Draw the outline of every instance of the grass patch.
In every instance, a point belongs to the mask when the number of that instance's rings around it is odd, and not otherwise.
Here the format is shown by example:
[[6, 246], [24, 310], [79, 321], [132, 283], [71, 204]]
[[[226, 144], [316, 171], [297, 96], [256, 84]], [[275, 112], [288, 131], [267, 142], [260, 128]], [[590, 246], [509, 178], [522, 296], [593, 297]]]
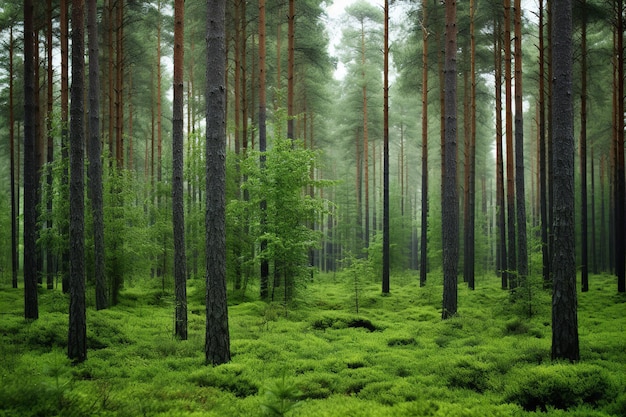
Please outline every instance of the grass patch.
[[510, 298], [497, 277], [483, 277], [473, 292], [459, 284], [459, 315], [441, 322], [441, 277], [433, 273], [426, 287], [420, 289], [418, 279], [407, 273], [393, 285], [391, 294], [383, 298], [378, 284], [365, 284], [361, 287], [359, 314], [355, 312], [350, 290], [341, 279], [321, 274], [299, 292], [298, 300], [291, 305], [265, 303], [248, 297], [229, 306], [232, 358], [229, 364], [216, 367], [204, 366], [204, 313], [202, 285], [189, 285], [189, 340], [179, 341], [173, 337], [173, 296], [156, 284], [135, 279], [133, 287], [123, 291], [120, 305], [103, 311], [87, 308], [88, 361], [72, 367], [66, 359], [68, 297], [57, 291], [40, 291], [40, 319], [28, 322], [22, 318], [23, 292], [0, 286], [0, 305], [3, 313], [0, 329], [0, 416], [70, 415], [115, 416], [263, 416], [267, 415], [308, 416], [466, 416], [531, 417], [540, 409], [546, 417], [576, 416], [609, 417], [626, 416], [626, 369], [624, 296], [616, 294], [611, 276], [592, 277], [592, 290], [579, 296], [581, 364], [551, 363], [549, 294], [536, 293], [535, 315], [529, 318], [510, 308]]

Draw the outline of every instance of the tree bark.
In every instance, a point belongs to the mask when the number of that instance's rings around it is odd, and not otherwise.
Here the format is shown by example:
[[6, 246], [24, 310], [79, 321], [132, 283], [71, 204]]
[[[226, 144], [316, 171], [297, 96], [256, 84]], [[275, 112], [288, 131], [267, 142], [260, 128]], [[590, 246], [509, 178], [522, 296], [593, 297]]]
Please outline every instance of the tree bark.
[[528, 274], [528, 265], [526, 216], [524, 160], [523, 106], [522, 45], [521, 4], [521, 0], [514, 0], [514, 32], [515, 36], [514, 45], [515, 65], [514, 69], [515, 73], [515, 172], [515, 185], [517, 224], [517, 283], [520, 285], [525, 285]]
[[69, 318], [68, 347], [68, 357], [75, 362], [82, 362], [87, 358], [86, 335], [85, 273], [84, 240], [84, 118], [84, 97], [84, 0], [72, 0], [72, 78], [70, 114], [71, 118], [70, 127], [70, 250], [70, 295]]
[[97, 6], [97, 0], [88, 0], [88, 28], [89, 50], [89, 163], [88, 171], [90, 196], [93, 215], [94, 261], [96, 289], [96, 310], [105, 309], [107, 305], [107, 292], [105, 258], [103, 196], [101, 148], [101, 144], [99, 132], [100, 108], [99, 42], [98, 37]]
[[457, 90], [456, 67], [457, 41], [456, 0], [446, 1], [445, 6], [446, 10], [445, 63], [444, 77], [445, 105], [444, 111], [445, 121], [444, 179], [442, 201], [443, 256], [444, 287], [443, 292], [442, 319], [447, 319], [457, 314], [457, 279], [459, 246], [458, 237], [458, 224], [459, 220], [457, 186], [457, 119], [456, 96]]
[[428, 177], [428, 40], [429, 34], [427, 29], [428, 25], [428, 0], [422, 0], [422, 26], [423, 42], [422, 65], [422, 144], [421, 148], [422, 172], [421, 221], [421, 242], [420, 265], [420, 286], [425, 286], [427, 279], [427, 259], [428, 235], [428, 188], [429, 184]]
[[554, 224], [552, 228], [554, 236], [552, 265], [553, 269], [552, 322], [552, 359], [567, 359], [571, 361], [579, 361], [579, 346], [577, 316], [576, 270], [574, 211], [574, 146], [573, 81], [572, 8], [571, 0], [552, 0], [553, 22], [552, 41], [552, 59], [553, 75], [552, 82], [553, 122], [552, 127], [554, 144], [553, 165], [554, 200], [553, 213]]
[[[382, 294], [388, 294], [390, 291], [390, 232], [389, 227], [390, 221], [389, 198], [389, 1], [385, 0], [384, 5], [384, 67], [383, 71], [384, 83], [384, 103], [383, 107], [384, 117], [383, 139], [384, 143], [383, 156], [383, 255], [382, 288]], [[366, 220], [369, 218], [366, 214]]]
[[18, 288], [18, 283], [19, 255], [18, 244], [19, 234], [17, 220], [19, 198], [17, 196], [16, 184], [15, 143], [15, 132], [14, 127], [15, 123], [14, 110], [14, 86], [13, 82], [14, 72], [14, 65], [13, 60], [14, 48], [13, 27], [11, 24], [10, 29], [9, 42], [9, 127], [10, 149], [10, 168], [11, 216], [11, 253], [12, 275], [12, 288]]
[[[362, 89], [362, 106], [363, 128], [363, 156], [364, 178], [364, 224], [364, 241], [365, 249], [369, 247], [370, 234], [369, 203], [369, 148], [368, 111], [367, 88], [365, 70], [366, 65], [365, 48], [365, 38], [364, 19], [361, 19], [361, 75], [363, 84]], [[386, 48], [384, 51], [385, 59], [387, 58], [388, 52]]]
[[[259, 53], [259, 114], [258, 118], [259, 128], [259, 140], [260, 162], [261, 169], [265, 168], [265, 158], [267, 135], [267, 125], [266, 127], [267, 113], [266, 84], [266, 15], [265, 0], [259, 0]], [[260, 297], [264, 300], [268, 299], [269, 271], [269, 263], [265, 256], [263, 256], [260, 265]], [[261, 219], [261, 226], [263, 230], [267, 222], [266, 214], [267, 204], [266, 200], [260, 201]], [[267, 249], [267, 242], [264, 238], [260, 244], [260, 250], [263, 254]]]
[[546, 120], [545, 87], [545, 58], [544, 54], [545, 50], [544, 43], [544, 7], [543, 0], [540, 0], [539, 5], [539, 176], [541, 224], [542, 260], [542, 271], [544, 282], [544, 287], [548, 287], [547, 283], [550, 283], [550, 248], [548, 235], [549, 221], [548, 215], [547, 178]]
[[225, 0], [207, 0], [208, 14], [206, 32], [207, 49], [206, 82], [206, 170], [205, 174], [206, 182], [205, 232], [206, 240], [206, 325], [205, 359], [207, 364], [217, 365], [230, 361], [230, 338], [229, 334], [226, 286], [225, 197], [226, 146], [225, 95], [226, 88], [225, 83]]
[[581, 291], [586, 293], [589, 289], [588, 274], [588, 240], [587, 236], [588, 230], [588, 217], [587, 178], [587, 119], [587, 33], [586, 0], [581, 0], [581, 9], [582, 7], [581, 22], [581, 91], [580, 114], [580, 161], [581, 223]]
[[173, 161], [172, 195], [173, 217], [174, 259], [175, 303], [175, 336], [182, 340], [187, 340], [187, 314], [186, 273], [185, 230], [184, 207], [184, 180], [183, 176], [184, 166], [183, 153], [184, 129], [183, 122], [184, 114], [183, 103], [184, 85], [183, 75], [184, 67], [184, 0], [176, 0], [174, 4], [174, 66], [173, 95], [173, 127], [172, 139]]
[[37, 250], [36, 246], [37, 232], [37, 216], [36, 207], [37, 201], [36, 160], [35, 101], [34, 54], [35, 43], [34, 38], [34, 8], [32, 0], [24, 0], [24, 118], [24, 213], [24, 229], [23, 233], [24, 247], [23, 271], [24, 275], [24, 312], [26, 319], [38, 319], [37, 270]]
[[615, 204], [614, 208], [615, 224], [614, 234], [615, 246], [615, 273], [617, 277], [618, 292], [622, 293], [626, 291], [626, 212], [626, 185], [624, 151], [624, 119], [622, 116], [624, 113], [624, 64], [623, 55], [624, 47], [623, 43], [624, 21], [622, 17], [624, 14], [624, 4], [623, 0], [616, 0], [616, 19], [617, 23], [616, 32], [616, 52], [617, 72], [617, 105], [615, 111], [617, 116], [616, 135], [615, 141], [616, 145], [615, 152], [615, 189], [614, 194]]
[[501, 29], [500, 21], [496, 20], [494, 34], [495, 82], [495, 113], [496, 135], [496, 211], [498, 235], [497, 254], [497, 269], [501, 277], [501, 285], [502, 289], [508, 288], [507, 248], [506, 231], [506, 209], [504, 195], [504, 176], [503, 143], [502, 118], [502, 52]]
[[[52, 130], [53, 110], [53, 103], [54, 99], [53, 94], [53, 47], [52, 42], [53, 36], [52, 19], [52, 0], [47, 0], [46, 14], [47, 16], [46, 44], [47, 54], [47, 90], [46, 129], [46, 143], [47, 147], [46, 154], [47, 170], [46, 168], [47, 192], [44, 194], [46, 199], [47, 220], [46, 225], [46, 229], [52, 229], [53, 225], [52, 217], [53, 205], [52, 191], [53, 181], [52, 164], [54, 160], [54, 138]], [[54, 267], [54, 252], [52, 246], [45, 248], [46, 256], [46, 279], [47, 289], [53, 289], [55, 272]]]
[[[68, 0], [60, 0], [60, 26], [61, 72], [61, 154], [63, 170], [61, 180], [66, 199], [70, 199], [66, 191], [69, 181], [69, 171], [64, 167], [68, 166], [69, 154], [69, 142], [68, 144], [69, 133], [68, 129], [69, 125], [69, 41], [68, 4]], [[69, 290], [69, 247], [65, 246], [62, 251], [61, 260], [62, 291], [66, 294]], [[69, 233], [68, 225], [64, 225], [61, 234], [67, 237]], [[67, 210], [64, 214], [68, 215]]]
[[506, 194], [508, 243], [507, 256], [508, 254], [507, 264], [508, 268], [509, 288], [513, 289], [517, 287], [517, 279], [515, 271], [517, 267], [516, 228], [515, 187], [515, 176], [514, 171], [515, 167], [513, 138], [512, 79], [512, 67], [511, 63], [512, 59], [511, 44], [511, 19], [510, 14], [511, 4], [510, 0], [504, 0], [504, 59], [505, 63], [504, 67], [505, 89], [505, 126], [506, 148], [506, 181], [507, 187]]

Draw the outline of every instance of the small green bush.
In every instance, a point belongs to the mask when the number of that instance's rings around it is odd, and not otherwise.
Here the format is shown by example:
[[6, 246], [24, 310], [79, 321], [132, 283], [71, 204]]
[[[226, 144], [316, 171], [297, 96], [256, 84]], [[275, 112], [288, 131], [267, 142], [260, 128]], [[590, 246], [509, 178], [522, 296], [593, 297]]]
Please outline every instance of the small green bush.
[[567, 409], [583, 404], [595, 406], [611, 400], [615, 397], [615, 389], [606, 371], [599, 366], [586, 364], [558, 364], [540, 365], [535, 367], [519, 369], [514, 374], [514, 379], [510, 384], [510, 389], [506, 396], [507, 401], [516, 403], [528, 411], [540, 410], [545, 411], [550, 408]]

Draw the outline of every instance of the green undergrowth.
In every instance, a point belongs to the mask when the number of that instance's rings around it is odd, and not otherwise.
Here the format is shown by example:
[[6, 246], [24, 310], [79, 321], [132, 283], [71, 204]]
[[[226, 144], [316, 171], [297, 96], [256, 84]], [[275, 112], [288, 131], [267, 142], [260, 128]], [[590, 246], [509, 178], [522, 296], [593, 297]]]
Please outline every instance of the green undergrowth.
[[392, 284], [390, 296], [381, 296], [379, 283], [362, 283], [357, 314], [352, 288], [338, 275], [319, 275], [299, 291], [298, 299], [289, 305], [260, 302], [249, 294], [229, 307], [232, 362], [218, 367], [204, 366], [204, 307], [194, 291], [203, 287], [198, 281], [190, 281], [189, 340], [180, 341], [173, 339], [173, 296], [152, 282], [140, 282], [122, 292], [119, 306], [101, 311], [88, 307], [88, 361], [73, 367], [66, 358], [68, 297], [59, 291], [40, 291], [40, 319], [26, 322], [22, 317], [23, 292], [0, 286], [0, 416], [442, 416], [626, 416], [626, 297], [617, 293], [611, 276], [592, 276], [590, 292], [579, 294], [581, 363], [573, 364], [550, 361], [550, 295], [539, 291], [533, 295], [532, 318], [522, 314], [528, 310], [499, 288], [499, 279], [482, 277], [473, 292], [459, 284], [459, 315], [443, 322], [440, 317], [441, 278], [432, 273], [426, 287], [420, 288], [417, 277], [405, 275]]

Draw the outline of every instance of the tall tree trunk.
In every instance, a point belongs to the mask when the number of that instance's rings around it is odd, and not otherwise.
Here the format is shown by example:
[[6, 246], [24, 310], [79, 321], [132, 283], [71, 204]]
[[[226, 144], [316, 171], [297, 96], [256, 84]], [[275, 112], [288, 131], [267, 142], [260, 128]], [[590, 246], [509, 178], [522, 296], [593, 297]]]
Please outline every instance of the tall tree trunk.
[[[365, 54], [365, 37], [364, 20], [361, 20], [361, 63], [362, 91], [362, 106], [363, 128], [363, 153], [364, 181], [364, 200], [364, 244], [366, 248], [369, 247], [370, 234], [369, 203], [369, 147], [368, 114], [367, 91], [367, 86], [365, 72], [366, 61]], [[385, 49], [384, 53], [386, 56], [389, 52]]]
[[101, 145], [99, 131], [100, 109], [100, 86], [98, 28], [97, 15], [97, 0], [88, 0], [88, 28], [89, 50], [89, 145], [88, 149], [89, 159], [89, 165], [88, 169], [90, 197], [93, 216], [94, 262], [96, 289], [96, 310], [105, 309], [107, 305], [107, 294], [105, 256], [103, 197]]
[[507, 264], [508, 259], [507, 254], [506, 225], [506, 210], [504, 194], [504, 169], [502, 111], [502, 50], [501, 29], [500, 20], [496, 18], [494, 34], [495, 80], [495, 92], [496, 146], [496, 209], [498, 237], [497, 254], [497, 259], [498, 271], [501, 277], [501, 285], [502, 289], [508, 288], [508, 280], [509, 276]]
[[552, 266], [553, 270], [552, 322], [552, 359], [567, 359], [571, 361], [579, 361], [579, 347], [577, 313], [576, 268], [574, 213], [574, 125], [572, 88], [573, 82], [572, 7], [571, 0], [552, 0], [553, 21], [552, 48], [553, 83], [552, 96], [554, 115], [552, 127], [554, 144], [554, 176], [552, 180], [554, 184], [553, 229], [554, 238]]
[[517, 285], [525, 285], [526, 279], [528, 275], [528, 264], [526, 223], [524, 159], [523, 105], [522, 68], [522, 41], [521, 18], [521, 0], [514, 0], [514, 28], [515, 38], [514, 43], [515, 65], [514, 69], [515, 73], [515, 183], [516, 206], [517, 220]]
[[230, 362], [230, 344], [226, 288], [225, 195], [226, 148], [225, 89], [225, 0], [207, 0], [208, 17], [206, 30], [207, 54], [206, 69], [206, 170], [205, 174], [206, 182], [205, 234], [206, 240], [206, 328], [205, 357], [206, 363], [215, 365]]
[[187, 310], [186, 277], [185, 227], [184, 210], [184, 181], [183, 174], [184, 168], [183, 154], [184, 128], [183, 124], [184, 110], [184, 82], [183, 78], [184, 64], [184, 0], [176, 0], [174, 4], [174, 56], [173, 105], [173, 127], [172, 140], [173, 157], [172, 196], [173, 218], [174, 256], [175, 305], [175, 336], [183, 340], [187, 340]]
[[[259, 114], [258, 118], [259, 128], [259, 141], [260, 161], [261, 169], [265, 168], [265, 158], [267, 135], [267, 125], [266, 127], [267, 113], [266, 84], [266, 15], [265, 0], [259, 0], [259, 103]], [[269, 273], [269, 263], [266, 257], [263, 255], [260, 265], [260, 298], [265, 301], [268, 297]], [[267, 203], [265, 199], [260, 202], [261, 218], [261, 226], [264, 230], [267, 220], [266, 215]], [[267, 249], [267, 242], [264, 238], [260, 244], [260, 250], [263, 254]]]
[[116, 68], [115, 107], [115, 125], [116, 147], [116, 156], [117, 168], [121, 170], [124, 166], [124, 149], [123, 126], [123, 117], [124, 107], [123, 103], [124, 71], [123, 46], [123, 32], [124, 25], [123, 21], [124, 11], [124, 0], [118, 0], [116, 12]]
[[[157, 167], [157, 182], [160, 184], [162, 180], [162, 87], [161, 64], [161, 42], [162, 32], [161, 21], [159, 17], [159, 21], [157, 29], [157, 72], [156, 76], [157, 88], [157, 112], [156, 116], [157, 128], [157, 159], [156, 163]], [[158, 10], [161, 14], [161, 0], [158, 0]], [[160, 203], [160, 195], [157, 198], [157, 203]]]
[[112, 167], [112, 163], [116, 155], [116, 151], [114, 143], [115, 136], [114, 131], [114, 108], [115, 103], [114, 96], [114, 87], [113, 78], [115, 73], [114, 70], [114, 45], [113, 41], [116, 30], [115, 25], [113, 0], [107, 0], [107, 14], [108, 20], [107, 40], [108, 70], [106, 74], [107, 78], [106, 82], [108, 86], [108, 136], [109, 158], [109, 167]]
[[421, 173], [422, 181], [421, 212], [421, 237], [420, 270], [420, 286], [425, 286], [427, 278], [428, 267], [427, 262], [428, 232], [428, 187], [429, 183], [428, 178], [428, 41], [429, 33], [427, 29], [428, 25], [428, 0], [422, 0], [422, 26], [423, 42], [422, 65], [422, 129], [421, 133], [422, 137], [421, 155], [422, 163], [422, 169]]
[[84, 0], [72, 0], [72, 69], [70, 143], [70, 288], [69, 323], [68, 342], [68, 357], [75, 362], [83, 362], [87, 357], [86, 334], [85, 274], [84, 237], [84, 115], [83, 98], [84, 86]]
[[624, 149], [624, 119], [622, 116], [624, 113], [624, 62], [623, 55], [624, 47], [623, 43], [624, 21], [622, 17], [624, 14], [624, 4], [623, 0], [616, 0], [616, 18], [617, 24], [616, 28], [617, 48], [616, 52], [617, 70], [617, 106], [615, 110], [617, 116], [616, 135], [615, 141], [616, 145], [615, 176], [615, 208], [614, 212], [615, 220], [614, 236], [615, 242], [615, 273], [617, 277], [618, 289], [618, 293], [626, 292], [626, 215], [625, 211], [626, 207], [626, 187]]
[[36, 210], [37, 190], [36, 172], [37, 166], [35, 145], [36, 141], [35, 120], [35, 91], [34, 50], [35, 46], [34, 35], [34, 8], [32, 0], [24, 0], [24, 118], [24, 215], [24, 257], [23, 261], [24, 269], [24, 313], [26, 319], [38, 319], [37, 272], [37, 250], [36, 246], [37, 232], [37, 214]]
[[546, 132], [546, 116], [545, 93], [545, 58], [544, 54], [545, 50], [544, 43], [544, 7], [543, 0], [540, 0], [539, 5], [539, 172], [540, 182], [539, 186], [540, 190], [541, 231], [542, 253], [542, 272], [544, 283], [544, 287], [548, 287], [547, 283], [550, 283], [550, 261], [548, 229], [549, 228], [547, 186], [547, 165]]
[[[517, 269], [516, 244], [516, 220], [515, 197], [515, 177], [514, 170], [515, 166], [513, 138], [512, 79], [512, 67], [511, 63], [512, 59], [511, 44], [511, 19], [510, 14], [511, 8], [511, 4], [510, 0], [504, 0], [504, 54], [505, 68], [504, 72], [505, 84], [505, 126], [506, 148], [506, 178], [507, 188], [506, 193], [508, 241], [508, 255], [507, 264], [509, 271]], [[509, 288], [514, 289], [517, 285], [517, 278], [515, 272], [509, 273]]]
[[466, 232], [467, 237], [466, 241], [469, 246], [468, 257], [465, 261], [469, 264], [467, 280], [470, 289], [475, 289], [475, 208], [476, 200], [475, 192], [476, 184], [476, 175], [475, 171], [476, 167], [476, 50], [475, 27], [475, 16], [476, 6], [474, 0], [470, 0], [470, 99], [470, 112], [471, 116], [470, 125], [469, 169], [469, 223]]
[[447, 319], [457, 314], [457, 280], [459, 245], [458, 238], [458, 224], [459, 220], [457, 186], [457, 110], [456, 106], [457, 82], [456, 75], [457, 35], [456, 0], [446, 1], [445, 7], [446, 11], [445, 62], [444, 78], [445, 104], [444, 112], [445, 120], [444, 181], [443, 185], [442, 206], [443, 254], [444, 287], [443, 292], [442, 318]]
[[13, 62], [14, 48], [13, 27], [11, 24], [10, 29], [9, 46], [9, 127], [10, 149], [10, 168], [11, 216], [11, 253], [12, 275], [12, 288], [18, 288], [19, 251], [18, 246], [19, 233], [18, 228], [17, 219], [19, 199], [17, 195], [18, 191], [16, 190], [15, 137], [14, 124], [15, 126], [14, 109], [14, 86], [13, 82], [14, 72], [14, 66]]
[[384, 67], [383, 71], [384, 83], [383, 87], [384, 93], [384, 103], [383, 107], [384, 117], [383, 139], [384, 143], [383, 156], [383, 250], [382, 293], [387, 295], [390, 291], [390, 238], [389, 233], [390, 217], [389, 203], [390, 205], [389, 186], [389, 0], [385, 0], [384, 5]]
[[581, 0], [581, 9], [582, 7], [581, 22], [581, 92], [580, 115], [580, 162], [581, 214], [581, 289], [583, 293], [589, 291], [588, 272], [588, 241], [587, 237], [588, 229], [588, 219], [587, 178], [587, 140], [586, 136], [587, 114], [587, 33], [586, 0]]
[[[66, 199], [70, 199], [66, 190], [69, 183], [69, 171], [64, 167], [68, 167], [69, 153], [69, 116], [69, 41], [68, 4], [68, 0], [60, 0], [60, 38], [61, 60], [61, 155], [63, 168], [61, 181]], [[62, 291], [66, 294], [69, 290], [69, 246], [65, 246], [62, 251], [61, 260]], [[61, 234], [66, 237], [69, 235], [69, 230], [66, 224], [62, 226]], [[64, 214], [69, 215], [67, 211]]]
[[[47, 192], [44, 194], [46, 198], [46, 208], [48, 218], [46, 224], [46, 229], [52, 229], [53, 225], [52, 216], [53, 205], [52, 200], [52, 189], [53, 181], [52, 164], [54, 160], [54, 138], [52, 130], [53, 108], [53, 47], [52, 42], [53, 36], [52, 19], [52, 0], [47, 0], [47, 8], [46, 12], [48, 23], [46, 34], [47, 62], [47, 96], [46, 123], [47, 167], [46, 171], [47, 183]], [[47, 289], [53, 289], [55, 272], [54, 267], [54, 253], [51, 246], [46, 248], [46, 267]]]

